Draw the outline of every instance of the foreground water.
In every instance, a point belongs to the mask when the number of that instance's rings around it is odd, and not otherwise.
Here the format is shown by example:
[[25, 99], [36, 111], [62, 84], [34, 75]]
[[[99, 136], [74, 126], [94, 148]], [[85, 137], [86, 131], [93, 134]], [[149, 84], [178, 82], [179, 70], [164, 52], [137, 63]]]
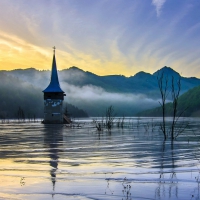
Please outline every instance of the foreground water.
[[91, 120], [80, 121], [80, 126], [72, 128], [61, 125], [45, 125], [38, 123], [14, 123], [0, 124], [0, 199], [18, 200], [35, 199], [52, 199], [56, 200], [69, 199], [85, 200], [90, 199], [110, 200], [149, 199], [199, 199], [199, 191], [200, 153], [199, 144], [200, 135], [199, 131], [200, 125], [200, 120], [191, 118], [184, 121], [185, 125], [189, 120], [189, 125], [171, 146], [170, 140], [163, 142], [163, 138], [162, 134], [159, 130], [160, 119], [140, 118], [126, 119], [124, 129], [115, 127], [110, 131], [97, 132], [91, 123]]

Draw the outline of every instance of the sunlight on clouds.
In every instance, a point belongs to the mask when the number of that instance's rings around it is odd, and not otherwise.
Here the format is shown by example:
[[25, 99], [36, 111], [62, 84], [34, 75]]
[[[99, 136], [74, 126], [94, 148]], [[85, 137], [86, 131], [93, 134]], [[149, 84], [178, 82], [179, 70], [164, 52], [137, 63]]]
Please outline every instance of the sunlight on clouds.
[[[158, 47], [163, 40], [158, 40], [154, 45], [155, 49], [151, 49], [151, 45], [147, 45], [142, 47], [140, 43], [142, 40], [141, 38], [140, 42], [134, 44], [131, 51], [126, 54], [120, 51], [118, 44], [118, 40], [113, 40], [109, 45], [110, 56], [106, 56], [105, 52], [100, 52], [96, 55], [91, 54], [87, 54], [82, 51], [72, 47], [64, 48], [60, 51], [59, 46], [56, 51], [57, 64], [58, 70], [66, 69], [72, 66], [76, 66], [85, 71], [89, 71], [99, 75], [120, 74], [128, 76], [133, 75], [140, 71], [144, 71], [149, 73], [153, 73], [157, 70], [166, 65], [173, 68], [184, 76], [200, 76], [200, 74], [197, 66], [200, 61], [196, 59], [197, 54], [194, 54], [183, 57], [183, 53], [176, 50], [169, 51], [170, 47], [166, 45], [159, 49]], [[5, 69], [10, 70], [18, 68], [22, 68], [23, 69], [33, 67], [40, 70], [51, 70], [52, 56], [53, 54], [52, 47], [40, 47], [29, 43], [15, 36], [14, 36], [0, 32], [0, 42], [1, 46], [0, 53], [0, 69]], [[164, 52], [169, 52], [163, 57]], [[190, 57], [194, 57], [193, 60], [189, 60]], [[188, 68], [192, 69], [188, 73]], [[70, 51], [66, 51], [67, 48]], [[144, 38], [143, 42], [145, 42]]]
[[130, 69], [126, 68], [127, 64], [127, 59], [125, 55], [124, 57], [117, 47], [117, 45], [114, 41], [111, 46], [110, 44], [111, 57], [107, 57], [104, 52], [99, 53], [98, 55], [88, 54], [85, 53], [76, 49], [71, 48], [70, 46], [70, 53], [63, 51], [57, 50], [57, 60], [58, 68], [60, 69], [64, 69], [68, 68], [72, 66], [76, 66], [84, 70], [85, 71], [90, 71], [92, 72], [100, 75], [117, 74], [129, 75], [130, 73]]
[[[155, 72], [158, 69], [166, 65], [173, 67], [177, 66], [178, 67], [182, 65], [179, 63], [185, 63], [182, 61], [172, 62], [171, 56], [172, 56], [174, 52], [166, 56], [161, 59], [159, 54], [153, 53], [149, 50], [145, 50], [144, 54], [140, 53], [140, 58], [136, 57], [138, 55], [131, 52], [125, 56], [118, 48], [117, 41], [113, 41], [110, 45], [110, 51], [111, 57], [104, 56], [102, 51], [102, 57], [98, 57], [98, 58], [91, 54], [86, 54], [83, 52], [76, 49], [71, 48], [69, 53], [64, 50], [56, 49], [57, 66], [59, 70], [68, 68], [72, 66], [76, 66], [85, 71], [89, 71], [99, 75], [120, 74], [128, 76], [136, 74], [139, 71], [143, 71], [151, 73]], [[42, 70], [40, 69], [50, 70], [51, 68], [52, 57], [53, 53], [51, 47], [47, 48], [37, 47], [39, 46], [32, 45], [20, 39], [13, 36], [0, 33], [0, 42], [1, 46], [0, 55], [0, 65], [1, 69], [5, 69], [9, 70], [17, 68], [28, 68], [32, 67]], [[188, 69], [184, 69], [185, 72]]]
[[45, 64], [47, 66], [48, 59], [46, 58], [50, 56], [50, 52], [49, 52], [43, 48], [33, 45], [15, 36], [7, 34], [0, 32], [0, 42], [1, 46], [0, 55], [0, 69], [5, 69], [9, 70], [17, 68], [26, 68], [35, 67], [39, 69], [41, 69], [45, 68]]
[[[23, 68], [21, 69], [33, 67], [37, 69], [51, 69], [52, 56], [53, 54], [51, 47], [45, 48], [39, 47], [31, 44], [17, 37], [0, 32], [0, 42], [1, 46], [0, 55], [0, 69], [4, 69], [9, 70], [19, 68]], [[124, 74], [124, 66], [121, 56], [117, 50], [112, 49], [113, 57], [111, 60], [101, 60], [101, 58], [97, 58], [90, 54], [86, 54], [71, 47], [71, 53], [57, 49], [56, 52], [57, 61], [57, 65], [59, 70], [68, 68], [72, 66], [76, 66], [86, 71], [91, 71], [100, 75], [109, 74], [115, 73], [121, 70], [121, 73]]]
[[[152, 0], [147, 3], [144, 1], [126, 1], [120, 0], [115, 4], [109, 1], [88, 1], [87, 3], [70, 1], [62, 2], [53, 1], [48, 5], [44, 2], [31, 0], [28, 3], [23, 0], [18, 3], [13, 0], [8, 1], [0, 1], [2, 11], [0, 14], [0, 42], [1, 46], [0, 51], [0, 69], [5, 69], [28, 68], [32, 67], [42, 70], [50, 70], [51, 66], [53, 53], [52, 46], [56, 46], [57, 67], [60, 70], [75, 66], [85, 71], [89, 71], [99, 75], [119, 74], [130, 76], [140, 71], [152, 73], [166, 65], [171, 67], [177, 71], [182, 71], [184, 76], [195, 76], [200, 75], [198, 71], [200, 50], [199, 33], [200, 25], [198, 19], [199, 14], [198, 7], [200, 4], [196, 2], [181, 1], [179, 5], [166, 0]], [[166, 16], [161, 14], [164, 5]], [[154, 15], [156, 9], [157, 17]]]
[[[16, 48], [17, 48], [16, 46], [22, 50], [20, 51], [27, 51], [27, 50], [31, 52], [31, 51], [36, 52], [39, 54], [40, 54], [45, 57], [49, 56], [50, 55], [48, 51], [41, 47], [35, 46], [37, 45], [33, 45], [30, 43], [26, 42], [26, 41], [19, 38], [18, 37], [4, 34], [2, 34], [2, 35], [7, 41], [10, 40], [10, 44], [14, 46]], [[0, 32], [0, 36], [1, 38], [1, 33]]]

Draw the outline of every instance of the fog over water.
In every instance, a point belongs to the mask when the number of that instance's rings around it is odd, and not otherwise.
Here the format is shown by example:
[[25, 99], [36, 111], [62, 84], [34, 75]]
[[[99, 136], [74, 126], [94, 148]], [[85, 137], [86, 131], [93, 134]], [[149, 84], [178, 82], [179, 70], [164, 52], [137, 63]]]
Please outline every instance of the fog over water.
[[76, 86], [65, 83], [61, 83], [63, 88], [67, 95], [66, 97], [66, 101], [77, 106], [82, 109], [86, 109], [90, 116], [104, 116], [106, 108], [111, 105], [115, 107], [116, 114], [121, 116], [124, 115], [132, 116], [137, 112], [141, 111], [141, 107], [143, 110], [159, 106], [158, 100], [152, 99], [143, 94], [120, 93], [112, 92], [108, 92], [101, 88], [102, 87], [97, 87], [92, 85], [88, 85], [80, 87], [81, 86]]
[[[124, 115], [127, 116], [132, 116], [141, 111], [147, 109], [153, 108], [159, 106], [159, 101], [160, 95], [157, 97], [148, 96], [145, 91], [126, 92], [122, 92], [117, 91], [118, 88], [113, 86], [112, 90], [109, 90], [110, 84], [107, 84], [105, 88], [101, 85], [98, 85], [98, 79], [95, 86], [95, 81], [92, 85], [90, 82], [90, 78], [87, 77], [87, 72], [84, 72], [78, 69], [72, 69], [59, 72], [60, 85], [63, 91], [66, 93], [65, 102], [69, 103], [79, 108], [84, 110], [91, 116], [101, 116], [105, 115], [105, 111], [107, 107], [111, 105], [114, 106], [117, 115], [120, 116]], [[42, 91], [49, 85], [50, 77], [51, 76], [50, 71], [41, 71], [39, 72], [34, 69], [30, 69], [26, 71], [17, 70], [9, 72], [5, 72], [10, 76], [16, 77], [23, 82], [24, 91], [26, 91], [26, 87], [25, 84], [28, 83], [34, 86], [39, 94], [41, 94], [40, 101], [43, 95]], [[14, 83], [11, 82], [7, 87], [13, 87]], [[30, 91], [30, 87], [27, 87], [27, 90]], [[101, 77], [96, 76], [96, 80]], [[133, 83], [133, 88], [137, 87]], [[155, 92], [158, 92], [157, 87]], [[101, 82], [101, 84], [105, 84], [106, 83]], [[124, 85], [124, 91], [126, 88]]]

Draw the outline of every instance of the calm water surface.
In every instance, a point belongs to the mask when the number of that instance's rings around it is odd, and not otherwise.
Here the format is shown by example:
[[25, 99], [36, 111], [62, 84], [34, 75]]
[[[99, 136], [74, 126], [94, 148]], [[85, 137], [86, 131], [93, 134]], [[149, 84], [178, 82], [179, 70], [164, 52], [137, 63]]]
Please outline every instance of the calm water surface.
[[199, 193], [200, 151], [200, 131], [200, 119], [185, 119], [184, 124], [189, 120], [189, 125], [173, 144], [168, 140], [164, 143], [162, 134], [159, 130], [160, 119], [139, 118], [126, 119], [125, 125], [123, 129], [114, 127], [111, 133], [106, 131], [98, 133], [90, 122], [92, 120], [84, 120], [80, 121], [82, 127], [68, 128], [62, 125], [45, 125], [38, 123], [13, 123], [0, 124], [0, 199], [13, 200], [40, 199], [38, 200], [49, 199], [59, 200], [66, 199], [80, 200], [97, 199], [103, 200], [156, 199], [179, 199], [183, 200], [196, 199], [200, 199]]

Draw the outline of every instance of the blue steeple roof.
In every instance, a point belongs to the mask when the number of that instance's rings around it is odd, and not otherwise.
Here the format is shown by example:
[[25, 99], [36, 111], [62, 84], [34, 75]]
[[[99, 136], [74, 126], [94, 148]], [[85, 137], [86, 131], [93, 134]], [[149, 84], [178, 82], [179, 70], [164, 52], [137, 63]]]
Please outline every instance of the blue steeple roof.
[[57, 69], [56, 63], [55, 52], [55, 48], [54, 51], [53, 60], [52, 64], [51, 79], [49, 86], [44, 90], [43, 89], [44, 94], [46, 92], [59, 92], [64, 93], [64, 91], [60, 88], [60, 84], [59, 83]]

